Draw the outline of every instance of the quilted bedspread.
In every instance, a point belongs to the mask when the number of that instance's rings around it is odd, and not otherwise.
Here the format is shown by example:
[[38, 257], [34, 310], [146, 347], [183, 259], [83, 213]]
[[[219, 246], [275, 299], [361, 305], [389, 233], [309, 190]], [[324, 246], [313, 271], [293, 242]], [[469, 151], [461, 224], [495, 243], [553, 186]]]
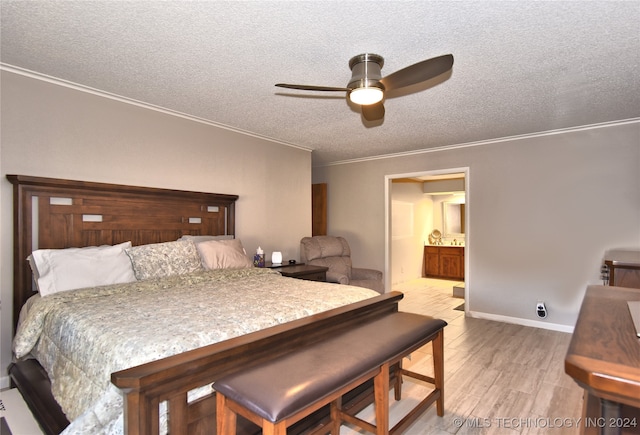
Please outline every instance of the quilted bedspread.
[[69, 291], [35, 299], [19, 327], [13, 345], [16, 358], [35, 356], [50, 376], [54, 396], [71, 422], [63, 434], [118, 434], [123, 432], [122, 394], [110, 381], [111, 373], [120, 370], [324, 311], [375, 296], [376, 292], [362, 288], [285, 278], [270, 269], [251, 268], [205, 271], [155, 280]]

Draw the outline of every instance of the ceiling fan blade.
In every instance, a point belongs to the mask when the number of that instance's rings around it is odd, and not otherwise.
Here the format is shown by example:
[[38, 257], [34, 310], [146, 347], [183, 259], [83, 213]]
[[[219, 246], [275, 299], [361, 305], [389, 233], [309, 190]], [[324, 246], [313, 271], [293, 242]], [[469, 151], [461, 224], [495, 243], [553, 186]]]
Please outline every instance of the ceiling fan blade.
[[298, 90], [321, 91], [341, 91], [346, 92], [352, 90], [348, 88], [334, 87], [319, 86], [309, 85], [303, 85], [289, 84], [279, 83], [274, 86], [285, 88]]
[[368, 121], [375, 121], [379, 120], [383, 118], [385, 114], [385, 110], [384, 106], [382, 102], [380, 102], [370, 105], [362, 105], [361, 108], [363, 117]]
[[384, 85], [386, 90], [390, 90], [397, 89], [419, 83], [433, 78], [450, 70], [453, 65], [453, 55], [449, 54], [422, 61], [397, 71], [381, 79], [382, 84]]

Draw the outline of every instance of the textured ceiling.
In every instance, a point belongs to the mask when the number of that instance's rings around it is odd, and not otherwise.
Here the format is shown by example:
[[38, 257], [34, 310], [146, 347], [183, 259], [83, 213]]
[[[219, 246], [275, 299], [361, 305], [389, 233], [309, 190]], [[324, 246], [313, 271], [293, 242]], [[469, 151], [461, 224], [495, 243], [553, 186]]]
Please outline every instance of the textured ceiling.
[[[30, 71], [185, 114], [287, 144], [312, 149], [314, 165], [513, 136], [640, 117], [640, 1], [293, 1], [0, 1], [0, 5], [1, 25], [1, 62], [5, 68]], [[291, 91], [274, 87], [277, 82], [345, 86], [350, 76], [348, 59], [366, 51], [384, 56], [383, 76], [424, 59], [450, 53], [456, 58], [452, 72], [396, 95], [386, 95], [384, 121], [370, 124], [363, 120], [357, 107], [351, 107], [341, 93], [323, 94]]]

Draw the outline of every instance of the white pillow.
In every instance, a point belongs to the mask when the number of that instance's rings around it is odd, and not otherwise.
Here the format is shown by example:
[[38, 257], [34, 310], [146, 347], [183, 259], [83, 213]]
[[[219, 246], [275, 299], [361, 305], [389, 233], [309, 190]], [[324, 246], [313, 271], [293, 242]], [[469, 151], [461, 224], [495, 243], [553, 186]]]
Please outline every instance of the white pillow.
[[246, 255], [240, 239], [233, 239], [231, 240], [212, 240], [198, 243], [196, 246], [204, 267], [208, 269], [236, 269], [253, 267], [253, 263]]
[[136, 280], [131, 262], [124, 250], [132, 246], [130, 241], [112, 246], [107, 245], [79, 248], [55, 249], [41, 249], [32, 252], [28, 259], [35, 277], [37, 286], [41, 296], [45, 296], [69, 290], [121, 283], [131, 282]]

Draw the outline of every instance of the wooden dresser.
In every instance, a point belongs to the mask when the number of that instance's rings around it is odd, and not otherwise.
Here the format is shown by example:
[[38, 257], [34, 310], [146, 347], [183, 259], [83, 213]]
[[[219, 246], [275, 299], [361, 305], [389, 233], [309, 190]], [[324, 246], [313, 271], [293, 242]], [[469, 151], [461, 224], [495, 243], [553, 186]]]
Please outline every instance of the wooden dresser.
[[607, 285], [614, 286], [632, 288], [640, 288], [640, 251], [624, 250], [612, 250], [605, 253], [604, 262], [608, 269], [609, 280]]
[[423, 277], [457, 280], [464, 281], [464, 246], [432, 245], [424, 245], [424, 254]]
[[565, 360], [565, 372], [575, 380], [586, 391], [581, 424], [581, 434], [640, 434], [640, 339], [636, 338], [636, 333], [626, 301], [640, 301], [640, 291], [624, 287], [588, 286]]

